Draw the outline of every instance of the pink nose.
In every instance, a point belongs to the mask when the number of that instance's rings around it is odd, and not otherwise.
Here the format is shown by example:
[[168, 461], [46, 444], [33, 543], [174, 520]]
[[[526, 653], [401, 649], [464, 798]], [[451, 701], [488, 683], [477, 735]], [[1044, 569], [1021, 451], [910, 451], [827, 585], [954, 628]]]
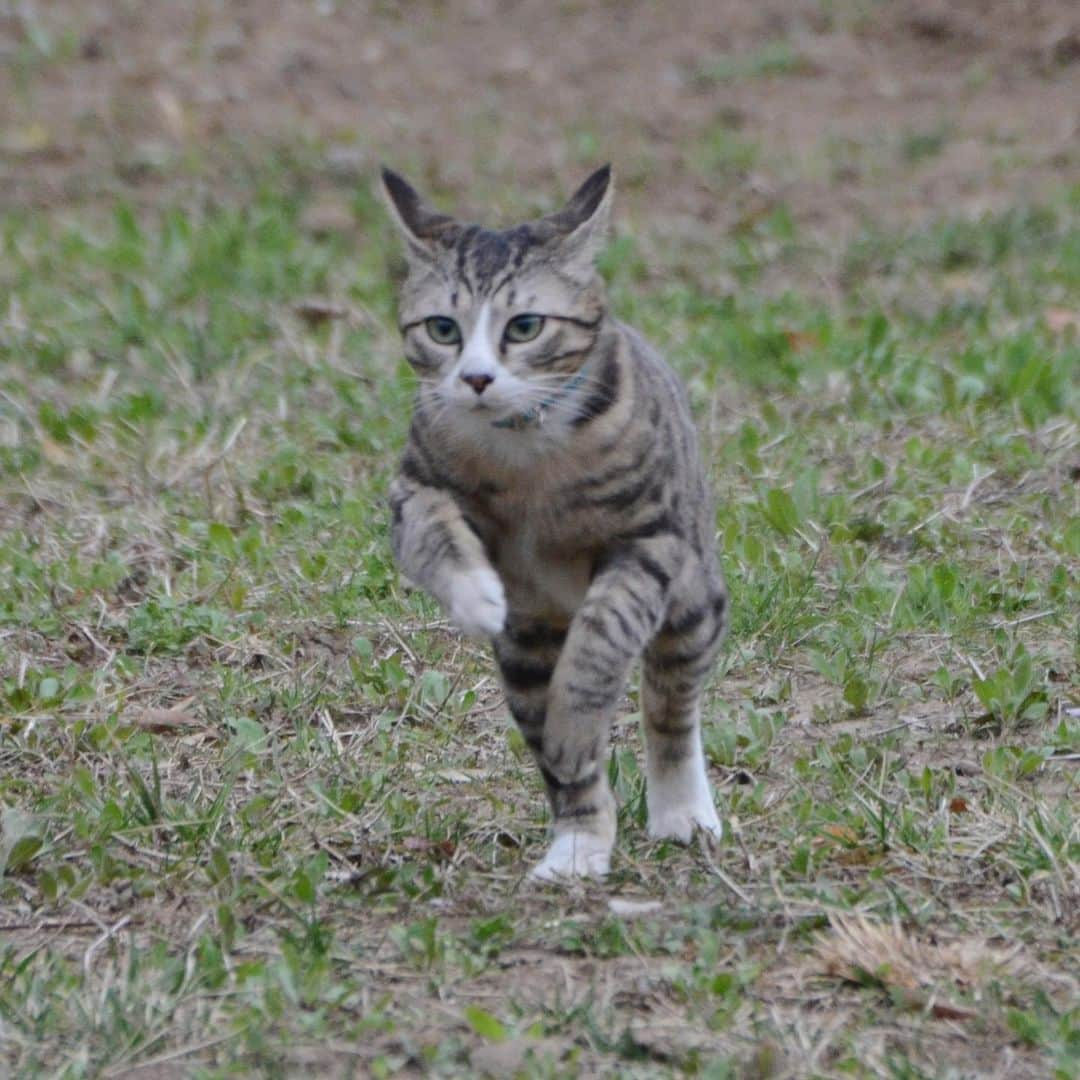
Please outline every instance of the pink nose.
[[461, 379], [471, 387], [477, 395], [481, 395], [489, 384], [494, 381], [494, 377], [488, 374], [461, 374]]

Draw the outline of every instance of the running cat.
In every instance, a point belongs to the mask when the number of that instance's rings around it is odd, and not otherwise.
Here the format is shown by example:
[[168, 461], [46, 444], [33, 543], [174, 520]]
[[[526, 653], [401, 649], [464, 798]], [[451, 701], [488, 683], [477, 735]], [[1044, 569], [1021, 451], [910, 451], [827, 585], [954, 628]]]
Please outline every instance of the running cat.
[[607, 236], [613, 190], [610, 166], [595, 171], [560, 211], [501, 231], [464, 224], [428, 206], [408, 182], [388, 169], [381, 174], [387, 203], [405, 241], [408, 269], [398, 305], [405, 355], [420, 379], [409, 438], [390, 496], [393, 551], [404, 573], [434, 596], [462, 632], [491, 639], [510, 709], [545, 781], [554, 819], [554, 841], [531, 875], [542, 880], [604, 875], [609, 871], [617, 813], [605, 770], [609, 729], [635, 659], [641, 657], [649, 835], [689, 841], [696, 828], [717, 836], [722, 829], [710, 793], [700, 733], [700, 700], [725, 629], [726, 592], [714, 548], [714, 515], [685, 394], [675, 374], [637, 332], [611, 316], [595, 259]]

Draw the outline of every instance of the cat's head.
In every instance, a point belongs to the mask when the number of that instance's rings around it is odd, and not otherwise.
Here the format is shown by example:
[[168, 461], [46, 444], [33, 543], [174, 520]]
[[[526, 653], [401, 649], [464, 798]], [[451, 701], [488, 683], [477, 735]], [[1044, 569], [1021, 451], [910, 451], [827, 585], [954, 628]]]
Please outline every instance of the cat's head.
[[507, 423], [558, 396], [585, 363], [604, 319], [605, 293], [594, 261], [607, 236], [613, 188], [609, 165], [593, 173], [561, 210], [536, 220], [499, 231], [465, 224], [428, 206], [407, 180], [385, 168], [381, 177], [387, 203], [405, 241], [408, 270], [399, 301], [399, 318], [407, 358], [419, 375], [424, 391], [449, 419], [482, 423]]

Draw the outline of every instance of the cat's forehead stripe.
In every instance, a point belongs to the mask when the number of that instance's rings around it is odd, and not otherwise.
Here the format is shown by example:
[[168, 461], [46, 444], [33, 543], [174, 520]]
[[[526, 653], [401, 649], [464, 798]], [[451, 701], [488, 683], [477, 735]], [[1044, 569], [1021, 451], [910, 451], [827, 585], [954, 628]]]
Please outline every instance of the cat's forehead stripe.
[[528, 251], [534, 245], [534, 237], [526, 225], [503, 231], [487, 230], [473, 226], [463, 231], [458, 242], [457, 258], [458, 274], [464, 280], [471, 280], [477, 294], [491, 295], [503, 287], [521, 267]]
[[470, 226], [462, 231], [459, 237], [457, 245], [457, 257], [456, 274], [462, 280], [467, 281], [466, 272], [467, 261], [472, 240], [480, 230], [478, 226]]

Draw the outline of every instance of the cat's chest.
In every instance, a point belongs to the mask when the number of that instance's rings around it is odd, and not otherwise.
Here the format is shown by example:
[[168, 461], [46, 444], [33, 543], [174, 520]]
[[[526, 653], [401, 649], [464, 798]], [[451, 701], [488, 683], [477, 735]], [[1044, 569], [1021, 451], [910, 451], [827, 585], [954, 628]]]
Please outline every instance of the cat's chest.
[[512, 529], [504, 533], [496, 549], [496, 567], [509, 594], [512, 606], [525, 607], [538, 614], [544, 612], [569, 617], [580, 605], [590, 582], [593, 560], [591, 555], [564, 545], [552, 543], [552, 538], [541, 531], [527, 526]]
[[497, 570], [509, 594], [512, 606], [526, 608], [537, 614], [544, 613], [569, 617], [579, 606], [589, 584], [595, 559], [594, 547], [570, 519], [555, 512], [555, 505], [542, 489], [493, 500], [489, 507], [489, 547]]

